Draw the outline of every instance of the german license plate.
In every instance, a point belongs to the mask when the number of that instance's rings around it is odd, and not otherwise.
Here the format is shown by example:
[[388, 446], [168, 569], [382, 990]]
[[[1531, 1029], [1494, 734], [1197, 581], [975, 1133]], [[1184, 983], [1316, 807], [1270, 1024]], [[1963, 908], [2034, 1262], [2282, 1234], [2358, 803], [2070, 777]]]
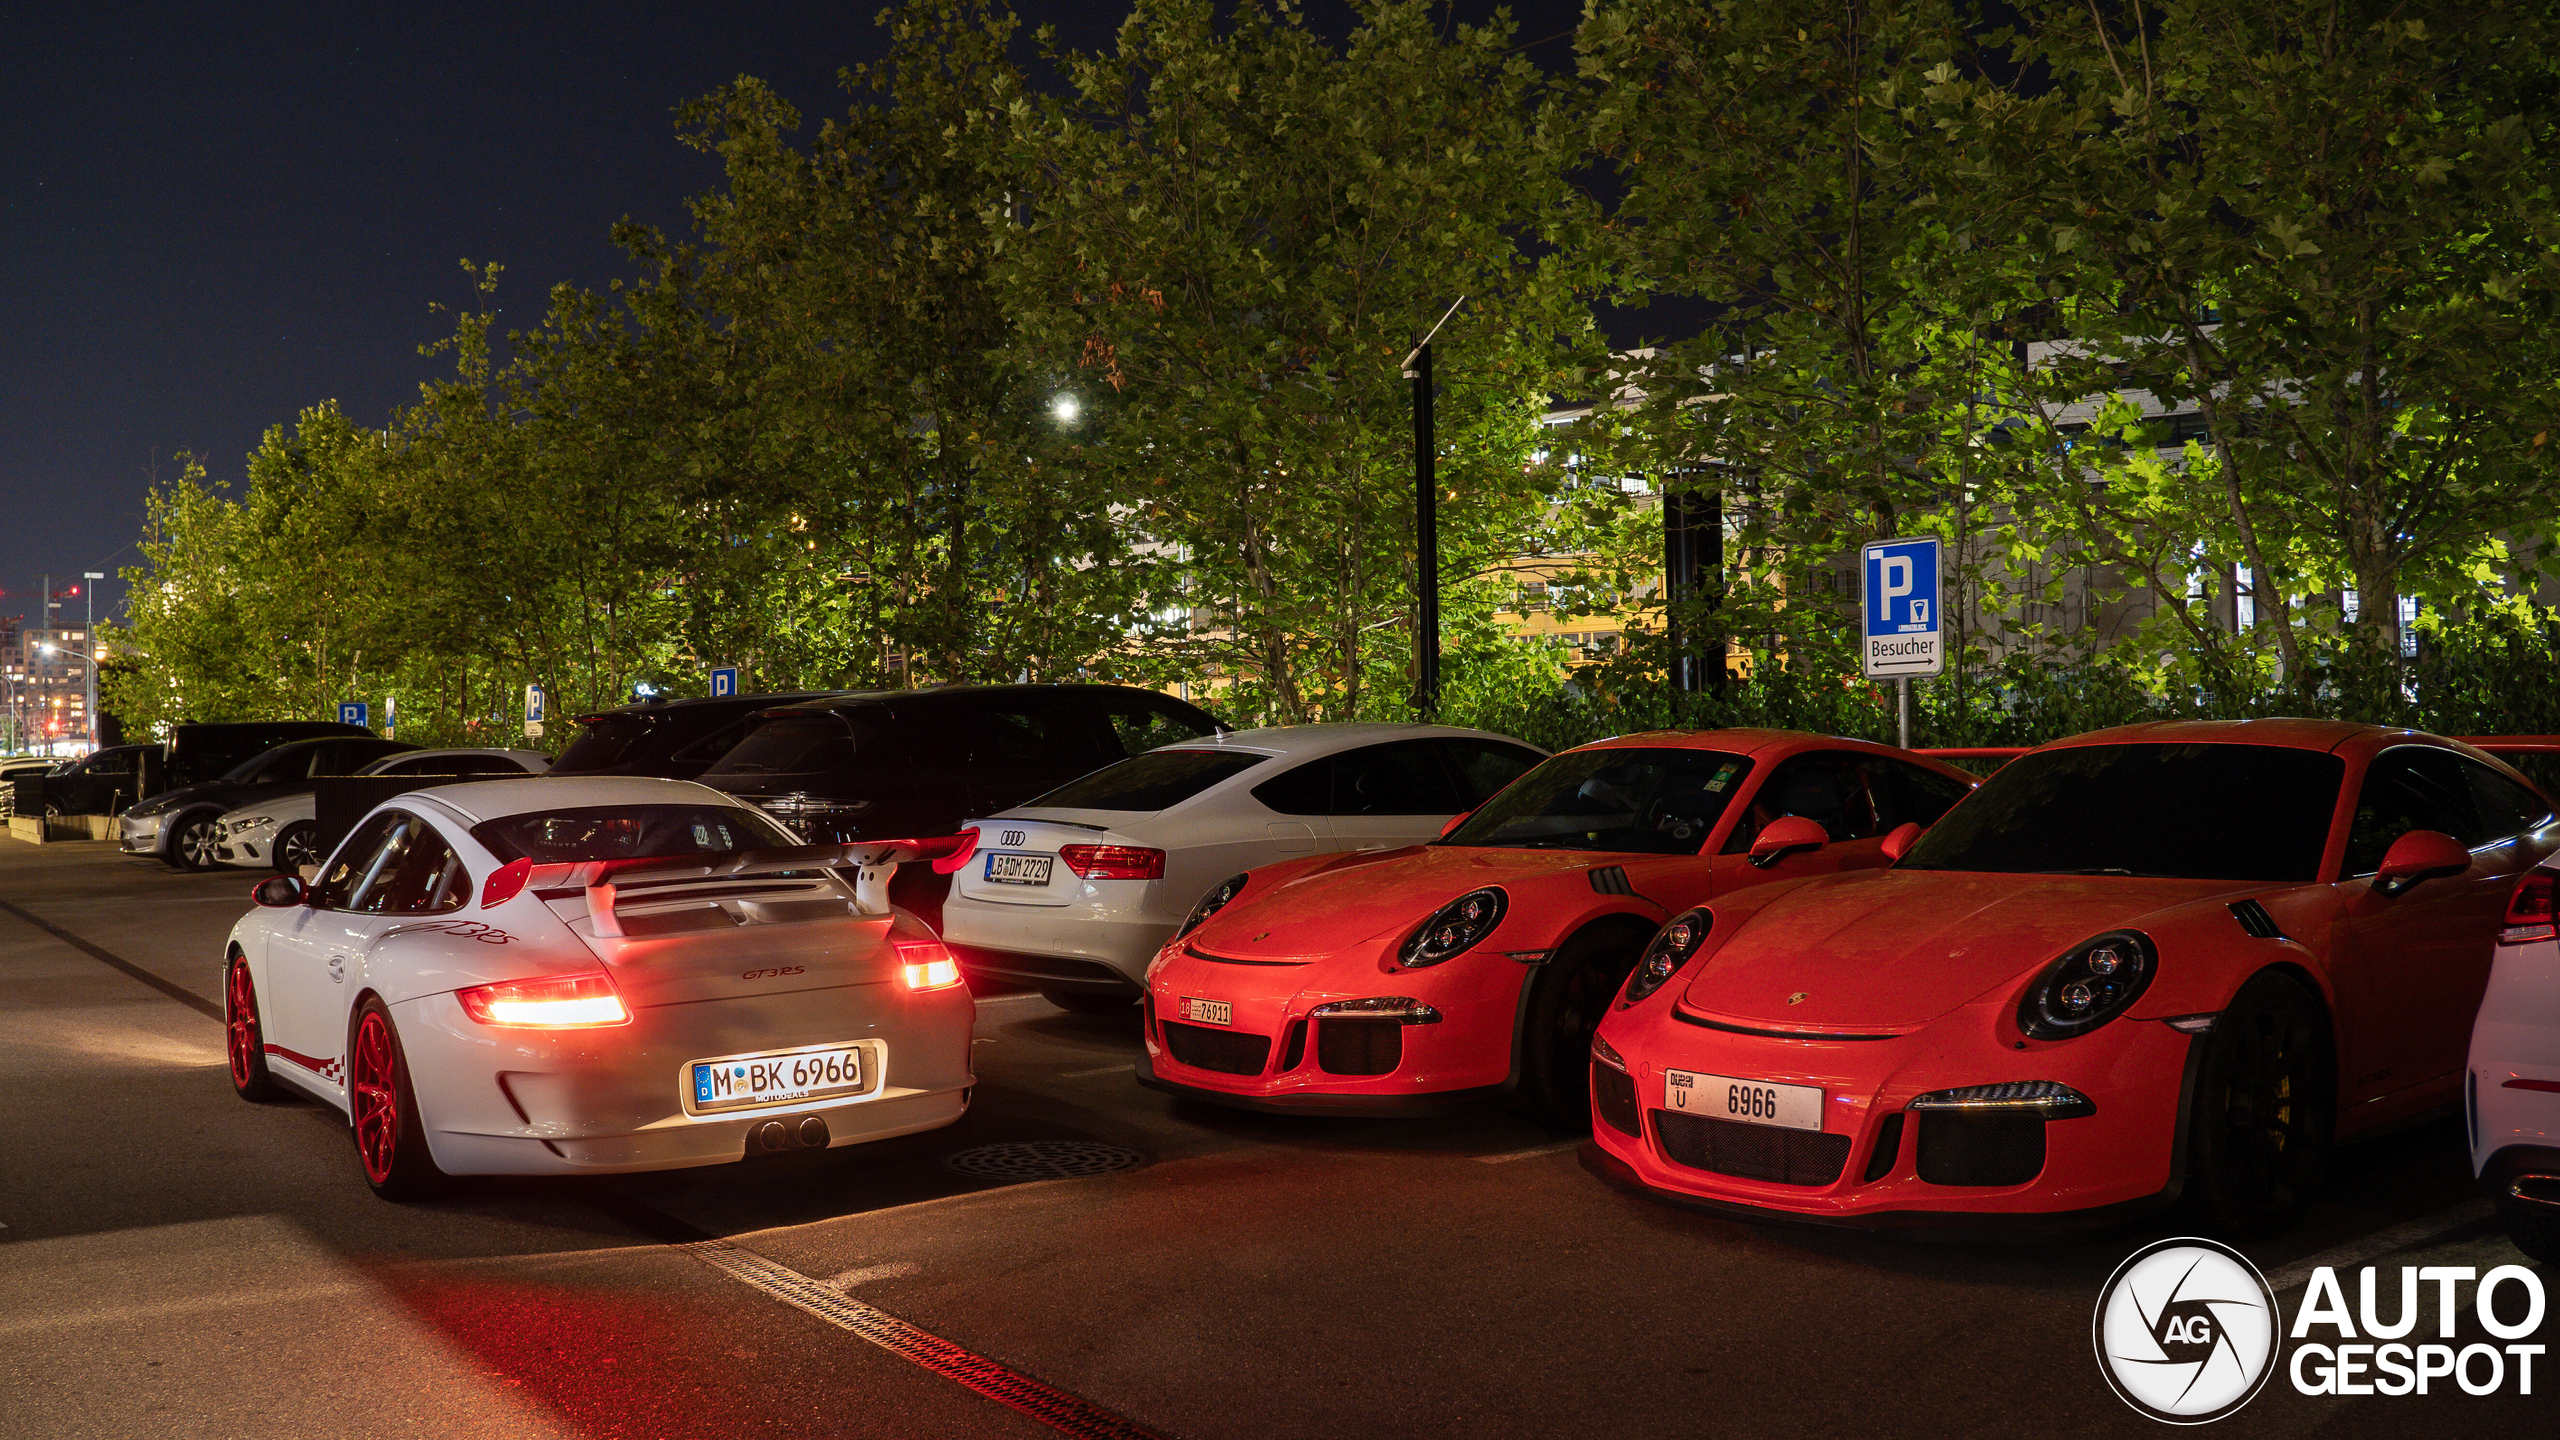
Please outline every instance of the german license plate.
[[1183, 997], [1180, 1002], [1181, 1013], [1180, 1018], [1194, 1022], [1226, 1026], [1232, 1024], [1232, 1004], [1227, 1002], [1188, 997]]
[[1034, 886], [1045, 886], [1050, 883], [1054, 864], [1054, 856], [999, 853], [991, 853], [986, 856], [984, 879], [994, 883]]
[[850, 1044], [694, 1061], [689, 1067], [689, 1110], [700, 1113], [814, 1101], [860, 1093], [866, 1089], [863, 1047]]
[[1665, 1109], [1758, 1125], [1817, 1131], [1823, 1129], [1823, 1089], [1676, 1070], [1665, 1070]]

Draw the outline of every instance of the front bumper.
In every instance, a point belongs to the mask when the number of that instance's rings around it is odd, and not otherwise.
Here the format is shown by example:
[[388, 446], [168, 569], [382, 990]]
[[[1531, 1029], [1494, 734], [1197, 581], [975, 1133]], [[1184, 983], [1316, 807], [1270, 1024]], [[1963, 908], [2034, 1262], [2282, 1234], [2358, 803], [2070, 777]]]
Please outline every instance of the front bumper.
[[[2122, 1020], [2073, 1041], [2016, 1043], [2005, 1000], [1967, 1006], [1913, 1033], [1878, 1039], [1796, 1039], [1721, 1030], [1678, 1019], [1668, 998], [1611, 1016], [1599, 1032], [1628, 1063], [1623, 1077], [1594, 1065], [1595, 1133], [1586, 1164], [1615, 1183], [1678, 1203], [1730, 1214], [1879, 1228], [2086, 1228], [2146, 1213], [2175, 1199], [2182, 1183], [2182, 1123], [2200, 1043], [2156, 1020]], [[1790, 1131], [1669, 1109], [1666, 1069], [1822, 1090], [1822, 1130]], [[2008, 1081], [2060, 1081], [2093, 1101], [2096, 1113], [2031, 1122], [2014, 1112], [1997, 1121], [1977, 1112], [1913, 1112], [1911, 1102], [1929, 1093]]]
[[[1420, 970], [1398, 970], [1385, 943], [1304, 964], [1231, 963], [1207, 958], [1183, 946], [1168, 947], [1151, 970], [1147, 984], [1141, 1082], [1158, 1089], [1237, 1107], [1298, 1113], [1432, 1115], [1512, 1088], [1521, 1003], [1535, 969], [1496, 951], [1474, 951]], [[1321, 1015], [1318, 1007], [1380, 997], [1411, 998], [1439, 1017], [1428, 1022]], [[1231, 1005], [1231, 1024], [1216, 1027], [1183, 1021], [1185, 1000], [1210, 1000]]]
[[[620, 1173], [719, 1164], [745, 1157], [751, 1132], [768, 1120], [824, 1119], [830, 1148], [937, 1128], [960, 1120], [969, 1105], [974, 1004], [964, 985], [917, 995], [885, 984], [722, 1002], [639, 1007], [629, 1025], [589, 1031], [533, 1031], [490, 1028], [471, 1022], [450, 992], [401, 1002], [392, 1009], [433, 1153], [440, 1167], [454, 1174]], [[689, 1113], [682, 1092], [691, 1061], [849, 1042], [869, 1046], [871, 1089], [857, 1095], [704, 1114]]]
[[226, 829], [217, 848], [217, 860], [226, 865], [250, 868], [269, 868], [272, 864], [272, 847], [276, 828], [270, 824]]
[[155, 815], [138, 818], [128, 815], [118, 818], [118, 845], [121, 852], [131, 854], [158, 854], [163, 846], [168, 815]]

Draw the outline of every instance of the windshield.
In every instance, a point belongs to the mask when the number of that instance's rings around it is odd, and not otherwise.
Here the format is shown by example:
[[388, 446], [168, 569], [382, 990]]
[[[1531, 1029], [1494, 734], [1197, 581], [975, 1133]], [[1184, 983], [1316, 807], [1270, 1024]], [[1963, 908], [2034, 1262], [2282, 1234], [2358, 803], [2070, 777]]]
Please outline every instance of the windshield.
[[608, 713], [585, 718], [585, 730], [564, 749], [555, 768], [564, 772], [598, 770], [620, 765], [637, 757], [643, 743], [663, 716], [649, 713]]
[[725, 805], [630, 805], [531, 812], [489, 820], [473, 828], [471, 835], [503, 862], [528, 857], [536, 864], [562, 863], [797, 847], [801, 843], [757, 810]]
[[1160, 811], [1191, 798], [1229, 778], [1265, 763], [1267, 756], [1229, 751], [1197, 750], [1158, 750], [1111, 764], [1027, 802], [1026, 808], [1075, 808], [1138, 812]]
[[2288, 747], [2225, 744], [2079, 745], [2032, 753], [2007, 764], [1924, 834], [1896, 868], [2005, 873], [2134, 875], [2255, 882], [2310, 882], [2317, 874], [2345, 767], [2335, 755]]
[[[289, 757], [299, 758], [308, 755], [309, 744], [306, 740], [286, 743], [261, 752], [238, 764], [219, 778], [225, 783], [244, 784], [287, 778], [283, 775], [264, 776], [260, 773], [272, 763], [281, 764]], [[305, 772], [302, 764], [290, 767], [296, 777]]]
[[1669, 854], [1696, 854], [1752, 767], [1749, 759], [1720, 752], [1682, 748], [1609, 748], [1569, 752], [1546, 760], [1501, 791], [1441, 842], [1448, 845]]

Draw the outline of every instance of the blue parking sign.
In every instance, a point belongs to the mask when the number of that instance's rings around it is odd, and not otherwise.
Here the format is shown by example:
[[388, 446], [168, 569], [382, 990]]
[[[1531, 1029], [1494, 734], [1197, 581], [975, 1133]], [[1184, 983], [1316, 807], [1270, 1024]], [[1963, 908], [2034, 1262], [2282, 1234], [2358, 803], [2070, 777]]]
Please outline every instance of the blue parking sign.
[[1862, 673], [1872, 678], [1938, 675], [1944, 670], [1941, 543], [1936, 537], [1878, 541], [1862, 547]]
[[710, 693], [713, 698], [728, 698], [737, 694], [739, 672], [736, 667], [713, 668], [709, 673]]
[[360, 726], [369, 726], [369, 706], [364, 702], [341, 702], [338, 708], [339, 722]]

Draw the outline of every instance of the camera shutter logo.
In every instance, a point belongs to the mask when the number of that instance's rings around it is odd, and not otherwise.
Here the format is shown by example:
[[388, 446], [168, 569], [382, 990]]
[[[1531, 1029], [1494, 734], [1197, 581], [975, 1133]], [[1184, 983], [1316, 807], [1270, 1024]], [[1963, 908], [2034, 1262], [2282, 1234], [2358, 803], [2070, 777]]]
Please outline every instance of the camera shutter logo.
[[2125, 1260], [2101, 1291], [2093, 1322], [2093, 1338], [2100, 1369], [2121, 1398], [2142, 1414], [2171, 1424], [2202, 1424], [2228, 1416], [2253, 1399], [2275, 1368], [2281, 1319], [2272, 1291], [2252, 1264], [2239, 1253], [2210, 1240], [2186, 1237], [2156, 1241]]

